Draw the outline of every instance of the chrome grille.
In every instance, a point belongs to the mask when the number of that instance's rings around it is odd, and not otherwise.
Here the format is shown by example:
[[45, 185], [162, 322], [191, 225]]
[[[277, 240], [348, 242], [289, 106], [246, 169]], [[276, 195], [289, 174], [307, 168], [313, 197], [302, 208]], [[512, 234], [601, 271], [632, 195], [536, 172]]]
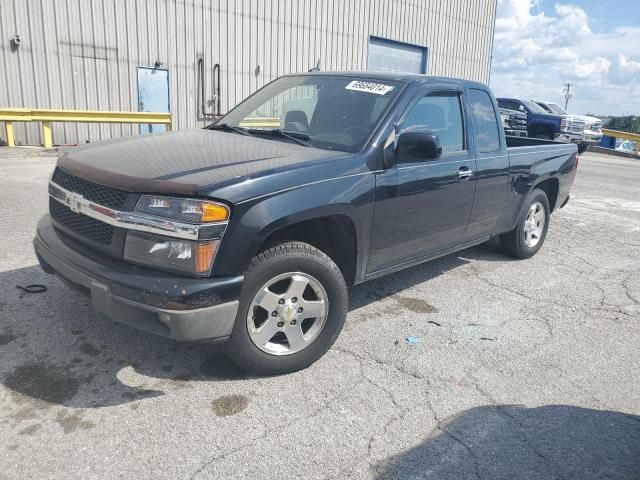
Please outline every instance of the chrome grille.
[[568, 130], [571, 132], [580, 133], [580, 134], [584, 132], [585, 128], [585, 123], [584, 121], [576, 120], [570, 120], [568, 123]]
[[62, 187], [72, 192], [77, 193], [88, 199], [101, 205], [116, 209], [122, 209], [128, 195], [127, 192], [107, 187], [91, 182], [70, 174], [58, 167], [53, 173], [52, 181]]
[[114, 232], [114, 227], [85, 215], [73, 212], [72, 210], [58, 201], [50, 197], [49, 200], [49, 208], [51, 217], [60, 224], [70, 231], [101, 245], [109, 245], [112, 240]]

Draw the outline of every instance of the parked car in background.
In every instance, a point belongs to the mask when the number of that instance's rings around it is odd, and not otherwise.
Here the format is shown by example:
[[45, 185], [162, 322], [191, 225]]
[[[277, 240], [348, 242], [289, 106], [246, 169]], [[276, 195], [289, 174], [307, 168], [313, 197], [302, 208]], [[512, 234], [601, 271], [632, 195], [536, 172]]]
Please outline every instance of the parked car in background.
[[[156, 135], [115, 139], [62, 151], [49, 184], [49, 212], [38, 224], [34, 245], [41, 267], [88, 297], [97, 311], [140, 329], [179, 340], [224, 342], [232, 359], [244, 369], [261, 374], [280, 374], [305, 368], [328, 351], [341, 331], [348, 311], [348, 287], [499, 237], [503, 251], [516, 258], [531, 258], [543, 246], [553, 212], [567, 204], [578, 165], [576, 145], [504, 135], [495, 99], [486, 85], [461, 79], [369, 72], [318, 72], [282, 77], [263, 87], [207, 129], [183, 130]], [[297, 98], [300, 109], [282, 111]]]
[[582, 130], [583, 133], [581, 141], [587, 145], [591, 145], [600, 142], [602, 135], [602, 131], [601, 131], [603, 124], [602, 120], [596, 117], [574, 114], [570, 114], [559, 105], [557, 103], [546, 101], [532, 100], [549, 113], [566, 116], [570, 122], [569, 130]]
[[632, 154], [636, 154], [640, 155], [640, 151], [639, 153], [637, 147], [637, 143], [629, 140], [624, 140], [614, 149], [617, 151]]
[[503, 108], [499, 108], [505, 135], [527, 137], [527, 115], [525, 112]]
[[570, 125], [567, 118], [558, 114], [550, 114], [534, 102], [527, 100], [511, 98], [498, 98], [497, 101], [500, 108], [519, 111], [527, 114], [527, 129], [528, 137], [559, 141], [565, 143], [578, 143], [582, 139], [583, 133], [582, 129], [578, 130], [570, 129]]

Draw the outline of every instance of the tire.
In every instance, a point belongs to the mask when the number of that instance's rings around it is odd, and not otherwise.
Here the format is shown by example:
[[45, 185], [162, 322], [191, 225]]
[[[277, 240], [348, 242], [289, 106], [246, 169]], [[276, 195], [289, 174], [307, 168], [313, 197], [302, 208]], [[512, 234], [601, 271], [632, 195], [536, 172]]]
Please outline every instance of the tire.
[[[529, 258], [536, 254], [542, 246], [546, 237], [549, 225], [550, 215], [550, 208], [547, 196], [543, 190], [535, 188], [531, 191], [526, 198], [519, 216], [518, 223], [513, 231], [500, 235], [500, 243], [503, 250], [508, 254], [516, 258], [523, 259]], [[533, 228], [534, 219], [537, 217], [530, 214], [533, 208], [540, 206], [544, 215], [543, 219], [544, 223], [541, 228]], [[535, 222], [538, 227], [540, 226], [536, 220]], [[538, 232], [537, 236], [532, 233]]]
[[[300, 242], [286, 242], [262, 252], [253, 258], [247, 271], [234, 328], [227, 344], [228, 355], [241, 368], [257, 375], [279, 375], [304, 369], [324, 355], [334, 343], [343, 327], [347, 312], [348, 295], [345, 280], [336, 264], [323, 252], [308, 244]], [[318, 317], [302, 318], [312, 310]]]

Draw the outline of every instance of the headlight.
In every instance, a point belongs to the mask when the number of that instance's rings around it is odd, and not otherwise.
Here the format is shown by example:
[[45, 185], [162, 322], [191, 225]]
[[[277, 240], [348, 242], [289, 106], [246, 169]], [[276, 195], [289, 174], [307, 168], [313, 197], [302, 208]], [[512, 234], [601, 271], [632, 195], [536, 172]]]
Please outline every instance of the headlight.
[[[196, 240], [185, 239], [145, 232], [129, 230], [125, 239], [124, 259], [129, 262], [171, 272], [202, 276], [209, 274], [219, 243], [230, 214], [229, 208], [223, 204], [204, 200], [150, 195], [142, 195], [135, 208], [135, 211], [187, 224], [200, 225], [200, 239]], [[207, 232], [202, 228], [206, 227]]]
[[205, 275], [209, 273], [218, 247], [219, 240], [211, 240], [191, 241], [135, 231], [128, 231], [126, 239], [124, 253], [124, 259], [130, 262], [158, 269], [194, 275]]
[[135, 208], [136, 211], [158, 216], [170, 218], [193, 224], [220, 222], [228, 221], [229, 215], [229, 208], [225, 205], [218, 203], [202, 200], [160, 196], [143, 195], [138, 202]]

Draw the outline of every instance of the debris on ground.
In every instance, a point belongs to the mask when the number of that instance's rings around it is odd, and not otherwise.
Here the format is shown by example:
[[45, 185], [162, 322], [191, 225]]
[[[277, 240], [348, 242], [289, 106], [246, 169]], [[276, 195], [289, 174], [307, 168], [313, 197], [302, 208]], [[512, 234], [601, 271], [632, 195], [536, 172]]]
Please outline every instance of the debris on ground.
[[409, 336], [405, 338], [405, 342], [409, 345], [413, 345], [417, 344], [421, 342], [421, 339], [418, 337], [413, 336]]
[[23, 297], [25, 293], [34, 294], [47, 292], [47, 288], [45, 285], [39, 284], [31, 284], [26, 286], [16, 285], [16, 286], [20, 291], [21, 289], [20, 298], [22, 298]]

